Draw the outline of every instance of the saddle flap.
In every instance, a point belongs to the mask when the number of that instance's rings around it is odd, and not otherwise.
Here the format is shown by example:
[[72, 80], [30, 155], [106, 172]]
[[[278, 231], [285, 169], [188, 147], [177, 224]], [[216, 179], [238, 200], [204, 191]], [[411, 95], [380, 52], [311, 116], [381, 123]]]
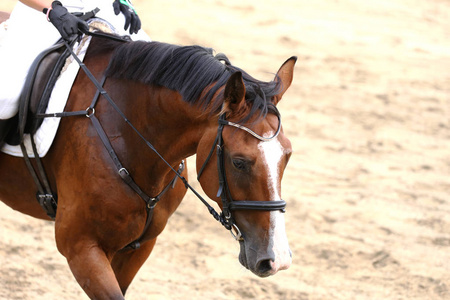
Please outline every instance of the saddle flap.
[[[35, 117], [37, 114], [44, 113], [48, 105], [52, 90], [69, 54], [65, 50], [64, 44], [57, 44], [56, 48], [51, 48], [52, 50], [45, 53], [32, 71], [35, 75], [31, 79], [33, 80], [24, 85], [30, 89], [30, 91], [25, 93], [29, 98], [28, 108], [25, 104], [23, 108], [29, 112], [26, 117], [26, 120], [20, 118], [20, 121], [25, 121], [26, 123], [24, 130], [25, 133], [35, 133], [36, 131], [42, 123], [43, 119]], [[26, 99], [21, 99], [22, 101]]]
[[17, 115], [8, 121], [8, 131], [5, 139], [8, 144], [13, 145], [19, 145], [23, 137], [24, 133], [35, 133], [44, 120], [35, 118], [37, 114], [45, 112], [49, 101], [52, 90], [68, 55], [65, 52], [64, 43], [58, 43], [44, 51], [37, 56], [30, 68], [22, 91], [19, 100], [19, 111]]

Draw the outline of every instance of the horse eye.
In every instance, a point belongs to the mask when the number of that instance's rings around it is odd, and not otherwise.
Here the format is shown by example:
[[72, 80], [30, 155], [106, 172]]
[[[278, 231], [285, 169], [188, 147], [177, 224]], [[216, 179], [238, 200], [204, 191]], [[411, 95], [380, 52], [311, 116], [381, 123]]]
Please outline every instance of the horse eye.
[[242, 159], [233, 159], [232, 162], [234, 167], [238, 170], [243, 171], [247, 170], [247, 167], [248, 165], [246, 161]]

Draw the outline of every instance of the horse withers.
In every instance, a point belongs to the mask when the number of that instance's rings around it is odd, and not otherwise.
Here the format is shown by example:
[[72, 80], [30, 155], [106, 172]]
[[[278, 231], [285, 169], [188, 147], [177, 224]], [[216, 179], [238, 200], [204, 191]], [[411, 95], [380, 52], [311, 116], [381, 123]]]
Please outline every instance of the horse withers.
[[[80, 71], [73, 85], [65, 110], [69, 112], [86, 110], [87, 114], [62, 118], [54, 143], [46, 156], [42, 160], [51, 188], [57, 195], [58, 203], [55, 220], [55, 236], [57, 248], [66, 258], [74, 276], [87, 295], [93, 299], [122, 299], [130, 283], [151, 252], [159, 235], [185, 195], [187, 185], [187, 170], [177, 168], [184, 159], [195, 154], [200, 183], [207, 196], [217, 203], [223, 213], [215, 217], [236, 235], [241, 247], [239, 257], [240, 263], [257, 275], [263, 278], [291, 266], [291, 254], [286, 236], [283, 211], [286, 204], [281, 197], [281, 179], [292, 151], [290, 142], [283, 132], [280, 116], [276, 106], [292, 82], [296, 57], [287, 59], [271, 82], [258, 81], [242, 70], [232, 65], [224, 55], [212, 56], [212, 50], [197, 46], [184, 47], [156, 42], [125, 42], [93, 37], [83, 62], [107, 94], [102, 92], [92, 108], [97, 89], [87, 74]], [[0, 153], [0, 169], [3, 175], [0, 184], [0, 198], [11, 208], [32, 216], [46, 220], [50, 219], [36, 200], [36, 187], [22, 159]], [[151, 211], [153, 217], [148, 225], [148, 204], [137, 190], [122, 180], [124, 170], [143, 194], [150, 195], [149, 199], [160, 196]], [[174, 170], [180, 170], [180, 180], [174, 180]], [[140, 247], [126, 247], [138, 239]], [[117, 160], [122, 167], [118, 173]]]

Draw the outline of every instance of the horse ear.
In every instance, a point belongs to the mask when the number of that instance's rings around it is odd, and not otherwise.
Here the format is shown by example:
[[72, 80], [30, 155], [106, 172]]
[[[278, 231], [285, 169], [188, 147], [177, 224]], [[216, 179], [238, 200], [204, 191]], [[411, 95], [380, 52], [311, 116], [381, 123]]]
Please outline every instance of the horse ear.
[[293, 80], [293, 73], [295, 64], [297, 60], [297, 56], [292, 56], [292, 57], [285, 61], [278, 71], [275, 77], [275, 81], [281, 81], [281, 90], [279, 94], [274, 96], [272, 100], [275, 105], [277, 105], [281, 99], [283, 95], [290, 86]]
[[245, 103], [245, 95], [246, 91], [241, 72], [236, 72], [231, 75], [226, 84], [224, 92], [224, 96], [226, 109], [236, 113], [240, 111]]

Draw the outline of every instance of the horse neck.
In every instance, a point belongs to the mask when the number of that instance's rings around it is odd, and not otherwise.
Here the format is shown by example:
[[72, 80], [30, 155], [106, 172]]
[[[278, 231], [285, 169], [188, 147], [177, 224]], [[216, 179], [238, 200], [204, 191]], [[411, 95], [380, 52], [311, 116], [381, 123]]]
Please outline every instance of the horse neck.
[[[174, 166], [182, 160], [196, 153], [198, 144], [209, 122], [205, 114], [195, 107], [183, 101], [179, 93], [162, 87], [148, 86], [143, 84], [124, 82], [120, 84], [113, 82], [114, 89], [120, 90], [120, 94], [126, 94], [128, 98], [122, 100], [128, 102], [133, 101], [132, 105], [122, 105], [127, 110], [126, 114], [142, 134], [169, 163]], [[161, 159], [150, 159], [152, 162], [151, 171], [160, 174], [163, 172], [170, 172], [167, 166]], [[134, 134], [129, 143], [135, 143], [137, 137]], [[140, 146], [135, 146], [142, 148], [143, 144], [140, 142]], [[156, 158], [155, 153], [152, 158]]]
[[168, 90], [163, 90], [154, 98], [154, 102], [151, 107], [157, 106], [159, 109], [152, 112], [154, 120], [153, 127], [158, 128], [158, 132], [164, 132], [164, 139], [161, 140], [159, 145], [167, 154], [171, 153], [175, 160], [193, 155], [196, 152], [197, 146], [208, 121], [198, 109], [182, 100], [182, 97], [176, 92]]

